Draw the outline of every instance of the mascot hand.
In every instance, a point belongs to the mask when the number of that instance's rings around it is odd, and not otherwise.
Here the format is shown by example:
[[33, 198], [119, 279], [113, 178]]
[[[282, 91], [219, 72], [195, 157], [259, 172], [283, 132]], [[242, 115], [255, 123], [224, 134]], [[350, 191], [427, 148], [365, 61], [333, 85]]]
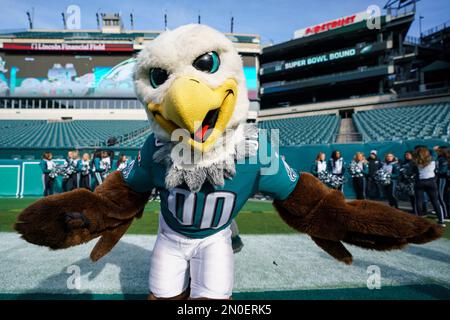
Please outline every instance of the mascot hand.
[[443, 232], [443, 228], [436, 224], [423, 218], [409, 214], [374, 201], [362, 200], [347, 202], [340, 191], [329, 189], [319, 180], [310, 174], [302, 172], [299, 182], [294, 190], [287, 199], [274, 201], [274, 205], [285, 222], [292, 227], [301, 232], [308, 234], [316, 244], [332, 256], [337, 259], [348, 264], [352, 263], [352, 256], [342, 243], [343, 242], [369, 249], [382, 250], [400, 249], [409, 243], [422, 244], [439, 238]]
[[149, 194], [136, 193], [125, 184], [119, 172], [115, 172], [109, 175], [107, 179], [93, 192], [83, 189], [79, 189], [64, 193], [45, 197], [35, 202], [25, 209], [18, 217], [15, 228], [22, 236], [22, 238], [31, 243], [57, 249], [65, 248], [87, 242], [97, 237], [102, 236], [91, 253], [91, 259], [95, 261], [110, 251], [126, 231], [135, 217], [140, 217], [148, 200]]

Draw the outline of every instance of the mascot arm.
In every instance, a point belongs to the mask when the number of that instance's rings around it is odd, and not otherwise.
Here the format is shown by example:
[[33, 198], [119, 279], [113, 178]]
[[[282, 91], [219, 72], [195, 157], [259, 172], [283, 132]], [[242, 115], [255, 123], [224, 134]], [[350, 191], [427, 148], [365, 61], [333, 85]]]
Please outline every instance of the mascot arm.
[[317, 245], [336, 259], [348, 264], [352, 263], [352, 255], [344, 246], [342, 242], [369, 249], [382, 250], [400, 249], [409, 243], [422, 244], [439, 238], [443, 232], [443, 228], [423, 218], [409, 214], [374, 201], [362, 200], [347, 202], [340, 191], [329, 189], [319, 180], [310, 174], [302, 173], [294, 190], [285, 200], [274, 200], [274, 205], [282, 218], [288, 225], [301, 232], [308, 234]]
[[119, 172], [114, 172], [108, 176], [102, 184], [96, 188], [94, 192], [84, 189], [78, 189], [64, 193], [45, 197], [35, 202], [25, 209], [18, 217], [15, 228], [27, 242], [48, 247], [52, 249], [61, 249], [87, 242], [97, 237], [101, 237], [91, 253], [91, 259], [96, 261], [110, 251], [123, 235], [131, 224], [134, 218], [140, 218], [151, 193], [139, 193], [132, 190], [125, 182]]

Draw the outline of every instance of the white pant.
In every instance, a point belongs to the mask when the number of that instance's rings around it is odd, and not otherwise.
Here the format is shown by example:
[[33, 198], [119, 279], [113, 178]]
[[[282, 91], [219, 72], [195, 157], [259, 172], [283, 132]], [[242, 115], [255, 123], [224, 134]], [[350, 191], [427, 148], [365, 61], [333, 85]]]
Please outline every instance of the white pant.
[[165, 223], [164, 218], [160, 215], [159, 229], [157, 239], [152, 254], [149, 281], [150, 292], [157, 297], [164, 298], [177, 296], [186, 290], [189, 284], [190, 277], [190, 298], [196, 298], [227, 299], [231, 297], [234, 279], [234, 257], [231, 245], [231, 231], [229, 227], [211, 236], [201, 239], [188, 238], [174, 231]]

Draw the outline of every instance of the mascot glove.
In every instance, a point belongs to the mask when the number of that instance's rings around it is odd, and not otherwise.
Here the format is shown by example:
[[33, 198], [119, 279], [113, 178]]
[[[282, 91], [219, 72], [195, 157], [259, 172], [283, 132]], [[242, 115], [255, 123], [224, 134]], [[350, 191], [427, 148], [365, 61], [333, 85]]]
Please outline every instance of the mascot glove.
[[359, 200], [347, 202], [340, 191], [329, 189], [318, 179], [308, 173], [302, 173], [295, 189], [286, 200], [274, 200], [274, 205], [285, 222], [296, 230], [308, 234], [317, 245], [336, 259], [347, 264], [352, 264], [352, 256], [342, 243], [343, 242], [368, 249], [385, 250], [400, 249], [409, 243], [422, 244], [439, 238], [443, 233], [443, 228], [433, 222], [421, 217], [415, 216], [377, 202], [365, 200]]
[[126, 185], [119, 172], [114, 172], [93, 192], [86, 189], [78, 189], [68, 192], [42, 198], [29, 206], [19, 215], [15, 228], [22, 236], [22, 238], [31, 243], [48, 247], [52, 249], [61, 249], [84, 243], [101, 236], [91, 253], [91, 259], [95, 262], [111, 250], [127, 230], [135, 217], [140, 219], [150, 194], [136, 193]]

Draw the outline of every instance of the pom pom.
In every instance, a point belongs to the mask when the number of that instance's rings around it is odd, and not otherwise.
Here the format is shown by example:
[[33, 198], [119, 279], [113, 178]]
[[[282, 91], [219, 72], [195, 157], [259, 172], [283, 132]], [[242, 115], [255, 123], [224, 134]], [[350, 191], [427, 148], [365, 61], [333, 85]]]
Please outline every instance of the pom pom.
[[352, 178], [363, 177], [364, 175], [360, 167], [357, 163], [353, 161], [349, 166], [349, 172]]
[[376, 182], [377, 183], [383, 186], [386, 186], [391, 184], [391, 174], [388, 172], [382, 169], [378, 169], [380, 170], [377, 170], [374, 177]]

